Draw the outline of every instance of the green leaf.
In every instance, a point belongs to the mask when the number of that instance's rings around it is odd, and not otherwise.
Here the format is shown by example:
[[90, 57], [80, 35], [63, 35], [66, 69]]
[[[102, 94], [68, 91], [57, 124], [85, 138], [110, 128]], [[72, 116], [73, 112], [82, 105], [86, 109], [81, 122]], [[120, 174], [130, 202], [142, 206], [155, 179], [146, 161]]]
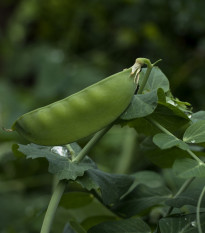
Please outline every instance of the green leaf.
[[70, 221], [70, 222], [66, 224], [64, 228], [63, 233], [86, 233], [86, 232], [80, 225], [80, 224], [75, 221]]
[[157, 90], [155, 90], [145, 94], [139, 94], [134, 96], [130, 105], [126, 111], [122, 114], [120, 118], [124, 120], [128, 120], [142, 117], [146, 116], [150, 114], [154, 111], [157, 106], [158, 97], [157, 94]]
[[199, 111], [197, 112], [192, 114], [190, 119], [191, 119], [192, 122], [196, 122], [201, 120], [205, 120], [205, 111]]
[[178, 177], [187, 179], [193, 177], [204, 177], [205, 175], [205, 164], [189, 158], [186, 158], [182, 159], [178, 159], [174, 162], [173, 166], [173, 170]]
[[[198, 187], [199, 188], [189, 189], [187, 190], [182, 193], [178, 196], [174, 198], [167, 200], [166, 203], [168, 205], [176, 208], [180, 208], [186, 205], [198, 206], [197, 205], [197, 203], [203, 187], [202, 185], [202, 188]], [[201, 204], [200, 208], [205, 208], [205, 198], [203, 198]]]
[[97, 169], [90, 169], [86, 171], [84, 176], [83, 177], [79, 177], [76, 181], [82, 185], [85, 188], [89, 190], [93, 189], [98, 190], [100, 189], [102, 196], [103, 202], [107, 205], [112, 204], [117, 202], [123, 194], [127, 191], [134, 181], [134, 179], [132, 176], [126, 175], [111, 174], [101, 171]]
[[173, 147], [176, 146], [183, 150], [185, 150], [189, 149], [189, 147], [186, 143], [179, 139], [174, 136], [163, 133], [159, 133], [161, 134], [157, 134], [153, 137], [153, 141], [160, 149], [164, 150], [162, 149], [168, 149]]
[[157, 91], [158, 98], [158, 102], [162, 102], [160, 103], [166, 102], [166, 96], [164, 90], [162, 88], [158, 88], [158, 93]]
[[153, 113], [148, 116], [145, 118], [137, 118], [128, 122], [125, 121], [124, 124], [128, 124], [131, 127], [135, 128], [138, 133], [141, 133], [150, 136], [150, 135], [154, 135], [161, 132], [158, 128], [148, 121], [149, 117], [160, 123], [160, 124], [172, 133], [176, 134], [175, 135], [179, 134], [179, 137], [189, 125], [190, 120], [185, 113], [180, 110], [176, 107], [170, 104], [160, 102], [157, 106]]
[[[85, 193], [83, 192], [84, 197], [83, 198], [85, 201], [92, 196], [92, 201], [86, 204], [85, 202], [82, 206], [77, 207], [78, 204], [73, 203], [74, 208], [67, 208], [71, 205], [71, 200], [69, 201], [70, 203], [68, 207], [65, 202], [61, 204], [57, 210], [53, 225], [56, 230], [53, 230], [53, 232], [58, 232], [56, 228], [60, 225], [63, 227], [65, 224], [65, 222], [69, 222], [73, 227], [72, 222], [76, 222], [81, 225], [81, 227], [87, 230], [90, 225], [90, 227], [100, 223], [107, 219], [108, 220], [117, 220], [115, 219], [119, 218], [97, 199], [89, 193]], [[79, 198], [78, 198], [74, 198], [72, 202], [79, 200]], [[81, 196], [80, 192], [76, 192], [78, 196], [79, 197]], [[72, 193], [70, 197], [71, 198], [73, 198], [73, 197]], [[83, 202], [82, 200], [81, 203]]]
[[190, 121], [189, 117], [181, 110], [176, 106], [169, 103], [159, 102], [159, 107], [156, 112], [159, 114], [163, 115], [172, 116], [183, 118], [189, 121]]
[[[0, 212], [0, 233], [6, 232], [5, 233], [9, 232], [9, 229], [15, 229], [14, 233], [21, 232], [38, 232], [42, 224], [43, 216], [39, 214], [46, 208], [46, 203], [48, 203], [49, 199], [48, 195], [44, 193], [39, 190], [39, 193], [27, 193], [27, 195], [21, 190], [13, 189], [16, 191], [5, 190], [1, 184], [0, 207], [1, 211]], [[22, 183], [18, 183], [17, 186], [22, 185]], [[9, 185], [16, 185], [13, 183]], [[29, 206], [29, 211], [27, 210]]]
[[[169, 81], [163, 72], [156, 66], [154, 66], [151, 72], [147, 83], [146, 84], [145, 89], [144, 87], [145, 92], [149, 91], [156, 90], [159, 88], [162, 88], [166, 93], [169, 89]], [[145, 73], [147, 69], [145, 68], [143, 68], [141, 72], [141, 75], [140, 80], [142, 80]]]
[[12, 152], [13, 142], [11, 141], [4, 141], [6, 142], [1, 142], [0, 145], [0, 164], [5, 164], [9, 161], [15, 160], [16, 159], [13, 153]]
[[90, 228], [103, 222], [112, 221], [112, 220], [116, 220], [116, 217], [103, 215], [99, 215], [101, 216], [93, 216], [89, 218], [88, 218], [81, 223], [82, 227], [86, 230], [90, 229]]
[[177, 98], [174, 97], [170, 91], [167, 94], [166, 98], [166, 102], [171, 104], [175, 106], [180, 110], [181, 110], [189, 116], [192, 114], [191, 108], [191, 104], [187, 102], [181, 101]]
[[92, 202], [94, 198], [92, 194], [90, 194], [82, 192], [70, 192], [63, 194], [63, 195], [60, 201], [59, 205], [67, 209], [73, 209], [80, 208], [91, 203]]
[[172, 195], [169, 189], [163, 186], [155, 188], [151, 188], [145, 185], [141, 184], [140, 184], [131, 192], [127, 195], [119, 202], [115, 205], [113, 209], [119, 213], [124, 216], [125, 215], [129, 217], [133, 216], [134, 215], [142, 213], [142, 212], [147, 210], [151, 207], [158, 205], [161, 205], [165, 200], [169, 199]]
[[136, 173], [132, 175], [134, 179], [135, 179], [133, 184], [131, 185], [129, 189], [122, 197], [126, 196], [129, 193], [134, 190], [137, 186], [138, 185], [143, 184], [151, 188], [156, 188], [164, 185], [164, 181], [162, 177], [157, 173], [153, 171], [148, 171], [144, 170]]
[[163, 180], [162, 176], [159, 175], [159, 173], [153, 171], [143, 170], [144, 171], [140, 171], [132, 175], [135, 179], [134, 183], [132, 184], [136, 186], [138, 184], [143, 184], [151, 188], [156, 188], [163, 185], [164, 184], [164, 180]]
[[132, 218], [128, 219], [116, 221], [105, 222], [93, 227], [87, 231], [89, 232], [87, 233], [123, 233], [127, 232], [138, 233], [151, 233], [151, 229], [150, 228], [144, 221], [139, 218]]
[[202, 120], [198, 121], [194, 123], [189, 127], [186, 130], [183, 137], [183, 141], [184, 141], [188, 143], [198, 143], [205, 142], [205, 120]]
[[161, 131], [152, 124], [145, 118], [137, 118], [128, 122], [125, 121], [123, 124], [124, 125], [130, 125], [128, 126], [134, 128], [137, 132], [143, 134], [147, 136], [155, 135], [156, 133], [160, 133]]
[[140, 147], [142, 152], [144, 156], [146, 156], [148, 160], [160, 167], [165, 168], [172, 167], [175, 160], [179, 158], [187, 158], [187, 152], [178, 148], [179, 147], [173, 147], [169, 149], [162, 150], [153, 143], [151, 137], [148, 138], [147, 138], [141, 143]]
[[[190, 214], [188, 215], [179, 216], [175, 216], [164, 218], [162, 218], [159, 222], [160, 233], [198, 233], [197, 225], [196, 220], [196, 214]], [[200, 217], [201, 218], [201, 222], [203, 233], [205, 230], [205, 215], [203, 212]]]
[[67, 223], [64, 228], [62, 233], [78, 233], [74, 230], [73, 230], [70, 224], [71, 223]]
[[[58, 179], [60, 180], [65, 179], [70, 180], [74, 180], [79, 176], [83, 176], [86, 170], [97, 167], [96, 166], [95, 164], [89, 157], [85, 157], [80, 163], [73, 163], [70, 159], [70, 155], [66, 147], [61, 146], [59, 147], [53, 147], [41, 146], [33, 144], [23, 145], [19, 144], [19, 151], [26, 155], [27, 159], [32, 158], [32, 159], [41, 158], [45, 158], [48, 160], [49, 164], [49, 169], [47, 170], [53, 174], [57, 175]], [[79, 152], [80, 148], [77, 144], [78, 143], [73, 143], [71, 144], [70, 144], [72, 148], [75, 152], [76, 154]]]

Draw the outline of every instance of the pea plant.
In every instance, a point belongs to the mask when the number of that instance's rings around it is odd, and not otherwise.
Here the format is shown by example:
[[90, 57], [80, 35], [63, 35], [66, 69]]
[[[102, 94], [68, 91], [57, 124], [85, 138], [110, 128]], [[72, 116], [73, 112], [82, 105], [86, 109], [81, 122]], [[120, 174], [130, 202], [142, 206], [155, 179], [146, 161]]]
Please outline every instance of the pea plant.
[[[205, 183], [204, 179], [205, 173], [204, 155], [205, 139], [205, 111], [193, 112], [190, 104], [175, 98], [171, 92], [169, 82], [163, 72], [156, 65], [156, 61], [153, 65], [148, 58], [138, 58], [133, 66], [109, 77], [81, 91], [62, 100], [23, 115], [11, 127], [32, 143], [26, 145], [20, 144], [12, 146], [14, 154], [23, 154], [28, 159], [34, 159], [45, 158], [49, 164], [48, 171], [54, 175], [54, 180], [57, 181], [42, 223], [41, 233], [57, 232], [68, 233], [119, 233], [123, 232], [150, 233], [205, 232]], [[97, 164], [89, 156], [90, 151], [96, 146], [101, 139], [114, 125], [127, 126], [134, 129], [137, 133], [137, 137], [129, 134], [132, 145], [128, 143], [125, 151], [117, 164], [119, 173], [110, 173], [98, 168]], [[146, 158], [157, 170], [140, 170], [132, 174], [125, 174], [127, 168], [131, 162], [129, 149], [134, 145], [137, 149], [138, 158]], [[92, 135], [91, 139], [81, 149], [79, 139]], [[69, 191], [70, 185], [76, 185], [76, 190]], [[119, 169], [121, 164], [124, 169]]]

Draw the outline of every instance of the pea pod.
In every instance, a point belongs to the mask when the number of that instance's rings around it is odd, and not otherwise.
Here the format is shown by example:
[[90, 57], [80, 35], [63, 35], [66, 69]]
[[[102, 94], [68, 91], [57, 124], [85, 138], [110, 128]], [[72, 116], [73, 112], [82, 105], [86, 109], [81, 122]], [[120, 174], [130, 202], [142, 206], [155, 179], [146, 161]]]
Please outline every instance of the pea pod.
[[17, 131], [21, 135], [28, 140], [36, 144], [53, 146], [54, 145], [64, 145], [73, 142], [90, 135], [98, 131], [116, 119], [129, 105], [136, 89], [136, 84], [133, 76], [132, 68], [129, 68], [113, 75], [86, 88], [66, 98], [41, 108], [36, 109], [21, 116], [14, 122], [12, 129]]

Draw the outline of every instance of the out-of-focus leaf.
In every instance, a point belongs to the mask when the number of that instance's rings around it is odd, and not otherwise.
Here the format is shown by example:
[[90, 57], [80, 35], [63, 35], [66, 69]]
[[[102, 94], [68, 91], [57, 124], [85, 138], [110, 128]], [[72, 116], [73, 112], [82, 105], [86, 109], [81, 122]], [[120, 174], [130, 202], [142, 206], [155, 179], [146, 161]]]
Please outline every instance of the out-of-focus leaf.
[[86, 205], [87, 205], [92, 202], [94, 197], [92, 196], [94, 195], [82, 192], [68, 192], [70, 193], [65, 193], [62, 197], [59, 204], [61, 206], [68, 209], [74, 209], [82, 207]]
[[86, 231], [81, 227], [79, 223], [73, 221], [68, 223], [67, 223], [64, 228], [62, 233], [86, 233]]
[[12, 155], [12, 150], [11, 148], [13, 144], [13, 142], [3, 142], [1, 143], [0, 144], [0, 164], [6, 163], [7, 161], [14, 160], [15, 158], [13, 154]]
[[94, 226], [104, 222], [115, 220], [116, 220], [116, 217], [103, 215], [98, 215], [100, 216], [96, 216], [90, 217], [83, 221], [81, 224], [85, 230], [87, 230]]
[[164, 183], [162, 176], [156, 172], [152, 171], [145, 170], [141, 171], [140, 171], [132, 175], [135, 179], [135, 182], [132, 184], [136, 186], [138, 184], [143, 184], [151, 188], [155, 188], [163, 185]]
[[124, 216], [125, 215], [129, 217], [133, 216], [134, 215], [139, 214], [144, 211], [145, 211], [151, 207], [158, 205], [160, 205], [165, 201], [169, 199], [172, 195], [172, 194], [169, 189], [164, 186], [159, 187], [155, 188], [151, 188], [145, 185], [141, 184], [140, 184], [131, 192], [127, 195], [119, 202], [114, 206], [114, 210]]
[[76, 221], [70, 221], [71, 230], [72, 229], [74, 229], [76, 233], [86, 233], [85, 229]]
[[[171, 206], [173, 207], [180, 208], [184, 206], [184, 205], [188, 205], [197, 206], [197, 203], [203, 187], [203, 185], [200, 189], [200, 187], [192, 189], [189, 189], [185, 191], [178, 196], [174, 198], [170, 199], [166, 201], [166, 204]], [[205, 208], [205, 198], [203, 198], [200, 206], [201, 208]]]
[[[70, 221], [68, 222], [75, 221], [79, 223], [79, 224], [83, 224], [87, 227], [89, 225], [95, 225], [104, 220], [105, 218], [114, 220], [118, 217], [112, 212], [104, 205], [97, 199], [93, 196], [92, 197], [92, 201], [88, 203], [84, 203], [84, 205], [77, 207], [78, 204], [72, 204], [77, 208], [66, 208], [68, 207], [65, 202], [60, 204], [60, 207], [58, 208], [54, 223], [55, 226], [61, 225], [65, 225], [65, 222]], [[84, 194], [88, 196], [82, 199], [86, 199], [90, 198], [91, 194], [90, 193], [86, 193]]]
[[[159, 221], [159, 225], [160, 231], [162, 233], [179, 233], [177, 232], [184, 233], [198, 233], [196, 218], [196, 214], [190, 214], [188, 215], [179, 216], [175, 216], [164, 218], [163, 218]], [[201, 226], [203, 231], [205, 231], [205, 213], [201, 213], [200, 217], [201, 221]]]
[[188, 157], [188, 153], [187, 152], [176, 147], [173, 147], [169, 149], [162, 150], [157, 147], [152, 141], [151, 138], [147, 138], [140, 144], [143, 153], [150, 161], [160, 167], [165, 168], [172, 167], [175, 160], [179, 158], [186, 158]]
[[161, 176], [157, 173], [153, 171], [143, 170], [145, 171], [140, 171], [132, 175], [134, 179], [135, 179], [133, 184], [132, 184], [128, 190], [122, 197], [126, 196], [129, 193], [135, 189], [137, 185], [143, 184], [151, 188], [156, 188], [164, 185], [164, 182], [162, 176]]
[[0, 194], [0, 207], [1, 205], [0, 217], [1, 221], [0, 222], [0, 228], [2, 232], [7, 232], [8, 229], [13, 229], [17, 230], [14, 232], [25, 232], [24, 229], [26, 228], [28, 232], [38, 232], [41, 226], [43, 218], [43, 215], [39, 214], [46, 208], [46, 204], [49, 200], [49, 197], [46, 195], [28, 195], [26, 196], [22, 194], [16, 192], [15, 194], [13, 191], [13, 194], [11, 193]]
[[116, 221], [102, 223], [96, 226], [95, 226], [88, 230], [88, 233], [120, 233], [124, 232], [141, 233], [151, 233], [151, 229], [150, 228], [144, 221], [139, 218], [132, 218], [128, 219]]

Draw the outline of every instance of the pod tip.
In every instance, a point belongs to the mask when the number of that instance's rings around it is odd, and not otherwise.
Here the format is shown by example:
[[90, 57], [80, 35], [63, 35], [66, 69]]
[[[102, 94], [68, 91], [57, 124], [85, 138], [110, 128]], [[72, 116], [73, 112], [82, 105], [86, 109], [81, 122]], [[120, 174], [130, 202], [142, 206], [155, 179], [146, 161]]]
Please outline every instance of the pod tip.
[[2, 130], [6, 132], [13, 132], [15, 130], [11, 129], [8, 129], [4, 127], [2, 127]]

